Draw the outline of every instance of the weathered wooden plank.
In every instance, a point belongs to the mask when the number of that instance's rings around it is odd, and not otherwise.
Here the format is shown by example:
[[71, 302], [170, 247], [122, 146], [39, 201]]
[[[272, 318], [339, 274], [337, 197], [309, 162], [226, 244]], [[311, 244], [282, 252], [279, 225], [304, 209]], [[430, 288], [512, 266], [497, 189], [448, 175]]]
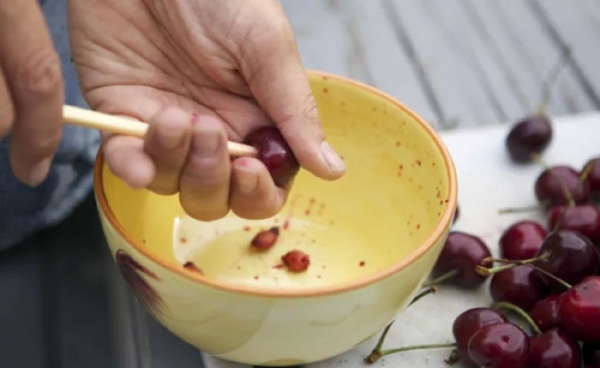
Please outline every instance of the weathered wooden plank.
[[[540, 104], [543, 85], [550, 71], [562, 56], [561, 48], [556, 46], [537, 17], [523, 1], [484, 1], [462, 0], [461, 4], [477, 28], [476, 33], [489, 40], [486, 44], [492, 54], [510, 73], [511, 81], [520, 92], [520, 98], [523, 102], [526, 109], [525, 113], [537, 108]], [[571, 68], [567, 67], [562, 72], [554, 84], [550, 100], [546, 110], [549, 114], [559, 115], [593, 110], [594, 106], [588, 95], [582, 87]], [[519, 117], [510, 116], [514, 119]]]
[[411, 62], [398, 42], [393, 28], [380, 2], [367, 2], [359, 0], [305, 0], [301, 1], [285, 0], [282, 3], [294, 30], [304, 64], [307, 68], [318, 69], [342, 75], [372, 85], [395, 97], [413, 109], [434, 126], [438, 124], [439, 118], [424, 91], [423, 86], [416, 73]]
[[493, 94], [482, 80], [481, 72], [465, 61], [464, 51], [457, 47], [456, 37], [433, 15], [422, 1], [402, 0], [382, 0], [387, 12], [390, 16], [395, 25], [397, 34], [407, 46], [415, 52], [414, 57], [421, 63], [432, 86], [433, 91], [439, 100], [445, 122], [454, 121], [462, 127], [492, 123], [502, 120], [503, 115]]
[[600, 108], [600, 71], [597, 60], [600, 59], [600, 53], [597, 40], [600, 33], [600, 11], [596, 0], [563, 1], [559, 0], [528, 0], [528, 4], [539, 17], [555, 43], [559, 45], [567, 43], [573, 47], [573, 69], [577, 78], [591, 98], [596, 108]]

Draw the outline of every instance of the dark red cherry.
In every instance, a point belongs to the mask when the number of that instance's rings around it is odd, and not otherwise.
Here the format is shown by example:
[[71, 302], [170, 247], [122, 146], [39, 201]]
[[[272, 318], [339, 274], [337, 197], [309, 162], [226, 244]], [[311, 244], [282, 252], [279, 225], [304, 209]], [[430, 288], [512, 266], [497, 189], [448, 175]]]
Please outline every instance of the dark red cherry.
[[488, 278], [478, 274], [475, 270], [476, 266], [481, 264], [485, 258], [491, 257], [491, 252], [485, 243], [477, 236], [463, 232], [457, 231], [451, 231], [447, 238], [441, 253], [432, 271], [432, 276], [435, 278], [446, 274], [450, 272], [456, 272], [456, 275], [449, 280], [450, 283], [468, 288], [473, 288], [482, 284]]
[[508, 322], [507, 318], [499, 312], [493, 309], [480, 307], [469, 309], [458, 315], [454, 321], [452, 328], [453, 335], [456, 343], [458, 356], [461, 361], [467, 365], [471, 364], [471, 365], [475, 364], [471, 359], [468, 353], [468, 343], [473, 334], [478, 331], [483, 327], [494, 324]]
[[512, 260], [523, 260], [533, 258], [537, 253], [547, 235], [546, 229], [538, 222], [530, 220], [523, 220], [513, 224], [504, 231], [499, 241], [501, 258]]
[[539, 114], [526, 118], [516, 123], [510, 130], [505, 140], [505, 146], [511, 159], [517, 163], [526, 163], [532, 161], [535, 154], [539, 155], [543, 153], [551, 142], [553, 135], [553, 131], [551, 123], [548, 117], [542, 114]]
[[549, 207], [557, 205], [568, 205], [569, 199], [565, 192], [565, 188], [568, 193], [576, 204], [587, 203], [590, 199], [590, 187], [587, 181], [580, 182], [580, 173], [571, 167], [562, 165], [558, 165], [545, 170], [540, 174], [536, 180], [534, 189], [537, 200], [545, 205]]
[[559, 302], [559, 315], [564, 329], [575, 338], [582, 341], [595, 342], [600, 342], [600, 276], [591, 276], [586, 278], [563, 293]]
[[539, 368], [580, 368], [582, 356], [580, 347], [578, 342], [560, 329], [552, 329], [538, 336], [530, 338], [529, 355], [529, 366]]
[[560, 298], [560, 294], [553, 294], [539, 301], [533, 306], [529, 312], [530, 316], [542, 332], [561, 327], [561, 323], [559, 314], [558, 305]]
[[582, 349], [584, 368], [600, 368], [600, 342], [592, 343], [587, 342], [583, 344]]
[[276, 185], [280, 187], [284, 187], [289, 184], [298, 172], [300, 167], [298, 162], [287, 142], [276, 127], [272, 126], [265, 126], [257, 129], [248, 134], [244, 141], [245, 144], [252, 146], [258, 151], [258, 159], [263, 162], [269, 171]]
[[576, 231], [587, 237], [594, 243], [600, 242], [600, 211], [594, 204], [584, 204], [571, 207], [569, 206], [558, 206], [551, 209], [548, 215], [548, 229], [564, 229]]
[[[572, 284], [578, 283], [587, 276], [594, 275], [597, 271], [600, 264], [600, 255], [591, 241], [586, 237], [577, 232], [570, 230], [560, 230], [550, 234], [544, 241], [536, 257], [547, 257], [535, 262], [537, 266], [561, 279], [566, 282]], [[559, 284], [554, 280], [540, 273], [539, 276], [544, 282], [554, 290], [564, 290], [563, 286]]]
[[537, 275], [537, 271], [530, 267], [523, 265], [518, 266], [499, 272], [493, 274], [490, 284], [490, 293], [494, 301], [499, 302], [503, 301], [511, 303], [520, 307], [526, 310], [530, 309], [535, 303], [543, 299], [548, 293], [545, 287]]
[[529, 338], [522, 329], [511, 323], [499, 323], [486, 326], [475, 332], [469, 341], [468, 346], [469, 354], [472, 360], [478, 367], [501, 368], [528, 368]]
[[596, 157], [589, 160], [584, 166], [584, 170], [589, 170], [588, 174], [586, 179], [589, 184], [592, 193], [596, 195], [600, 194], [600, 157]]

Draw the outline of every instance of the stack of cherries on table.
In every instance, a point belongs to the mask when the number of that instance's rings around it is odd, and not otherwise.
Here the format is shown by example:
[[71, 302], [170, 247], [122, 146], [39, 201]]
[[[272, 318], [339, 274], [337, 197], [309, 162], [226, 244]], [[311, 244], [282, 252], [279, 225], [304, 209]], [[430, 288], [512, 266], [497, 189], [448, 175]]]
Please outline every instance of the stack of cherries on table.
[[[523, 120], [513, 126], [506, 137], [505, 148], [514, 162], [520, 164], [528, 163], [541, 165], [543, 169], [533, 185], [538, 204], [537, 208], [545, 213], [547, 220], [545, 225], [533, 220], [521, 220], [508, 227], [499, 240], [500, 258], [493, 258], [489, 248], [477, 235], [459, 231], [451, 231], [432, 273], [433, 279], [428, 285], [447, 283], [470, 289], [477, 288], [489, 279], [489, 290], [494, 303], [489, 307], [474, 308], [461, 313], [453, 322], [454, 350], [446, 363], [460, 362], [461, 366], [470, 367], [519, 368], [600, 368], [600, 211], [593, 201], [600, 198], [600, 157], [591, 159], [581, 168], [566, 166], [547, 166], [542, 162], [541, 155], [551, 143], [553, 135], [552, 123], [545, 115], [539, 114]], [[365, 361], [370, 364], [386, 354], [412, 349], [403, 348], [384, 351], [379, 345]], [[524, 328], [506, 317], [509, 313], [524, 322]], [[418, 346], [418, 348], [437, 348], [445, 345]]]

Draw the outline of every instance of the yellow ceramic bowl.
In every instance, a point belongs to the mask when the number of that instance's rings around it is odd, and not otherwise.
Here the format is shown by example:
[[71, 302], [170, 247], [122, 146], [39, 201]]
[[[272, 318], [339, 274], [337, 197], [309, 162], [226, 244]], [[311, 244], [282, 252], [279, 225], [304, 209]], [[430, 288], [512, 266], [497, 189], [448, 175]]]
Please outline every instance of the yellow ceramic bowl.
[[[99, 153], [95, 173], [95, 191], [104, 231], [112, 253], [125, 278], [145, 305], [163, 325], [184, 340], [201, 350], [228, 360], [254, 365], [281, 366], [315, 362], [346, 352], [377, 333], [401, 311], [418, 291], [435, 263], [450, 227], [456, 205], [457, 189], [455, 169], [447, 150], [433, 130], [412, 111], [392, 98], [372, 88], [341, 77], [311, 71], [309, 75], [327, 138], [347, 163], [347, 173], [340, 181], [326, 182], [302, 171], [296, 180], [287, 205], [279, 216], [263, 221], [242, 220], [232, 215], [216, 222], [202, 223], [186, 218], [176, 196], [159, 196], [145, 190], [133, 190], [112, 174]], [[305, 273], [293, 274], [278, 266], [282, 255], [291, 249], [300, 249], [309, 254], [312, 263]], [[256, 232], [271, 226], [282, 226], [282, 232], [276, 245], [267, 252], [251, 252], [249, 243]], [[187, 262], [192, 262], [194, 267], [182, 267]]]

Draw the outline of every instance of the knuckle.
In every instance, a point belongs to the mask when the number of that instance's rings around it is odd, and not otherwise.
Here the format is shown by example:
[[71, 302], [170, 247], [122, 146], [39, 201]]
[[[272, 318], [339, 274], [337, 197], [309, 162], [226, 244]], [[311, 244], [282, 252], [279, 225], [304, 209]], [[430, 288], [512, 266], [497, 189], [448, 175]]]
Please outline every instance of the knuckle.
[[55, 51], [51, 49], [38, 49], [29, 54], [19, 66], [17, 83], [20, 90], [26, 97], [34, 99], [42, 99], [50, 97], [61, 91], [62, 85], [62, 76], [59, 59]]

